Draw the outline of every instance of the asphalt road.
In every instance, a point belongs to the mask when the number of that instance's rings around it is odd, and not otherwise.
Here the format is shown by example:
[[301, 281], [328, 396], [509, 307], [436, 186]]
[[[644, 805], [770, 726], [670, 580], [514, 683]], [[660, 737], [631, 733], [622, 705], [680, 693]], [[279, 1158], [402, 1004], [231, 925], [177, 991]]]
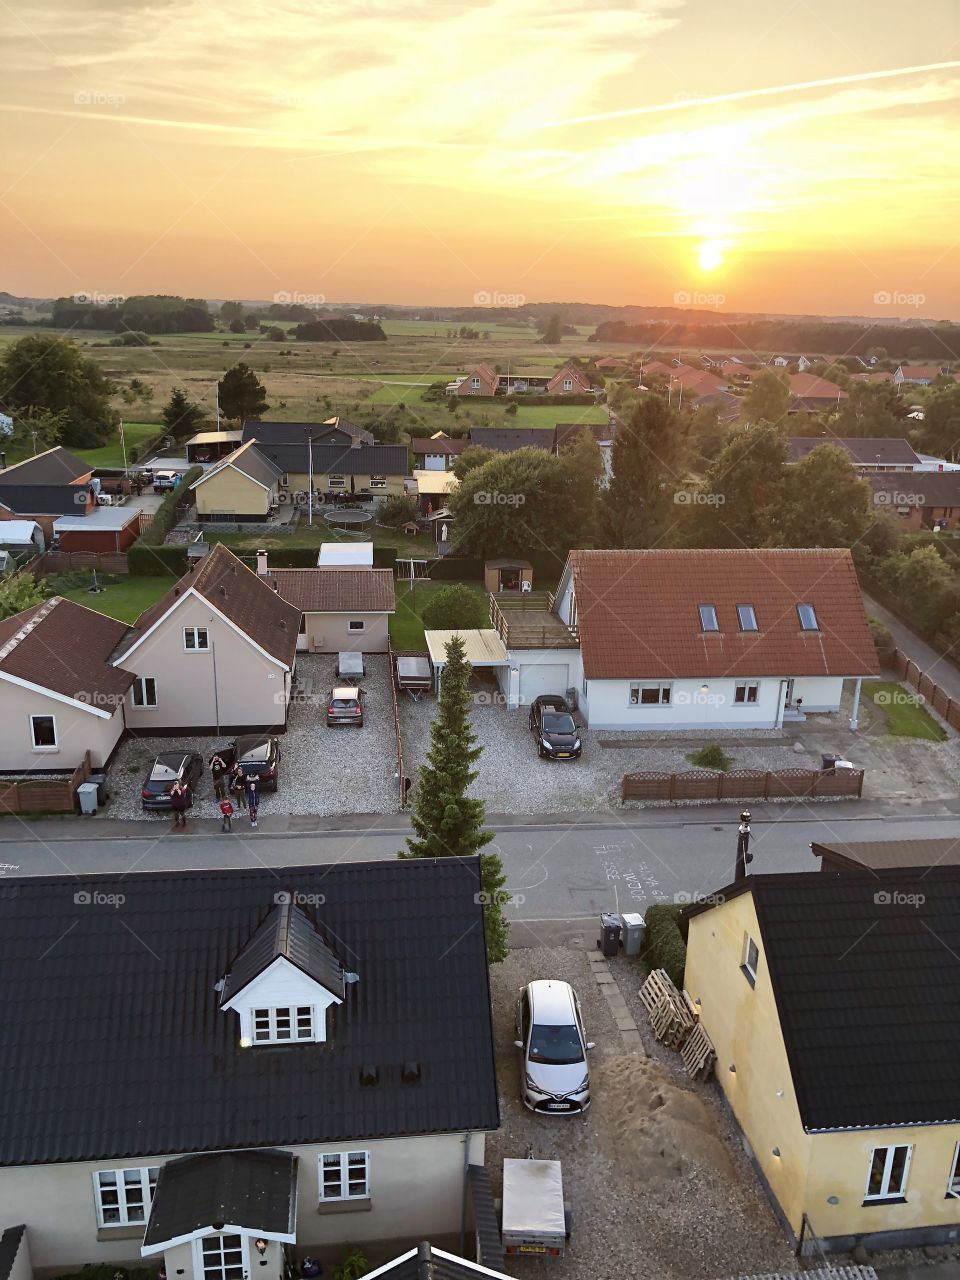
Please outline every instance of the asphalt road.
[[[492, 823], [514, 901], [507, 910], [511, 923], [565, 922], [575, 930], [586, 930], [602, 910], [640, 911], [653, 902], [687, 901], [719, 889], [732, 878], [736, 839], [736, 812], [689, 809], [638, 812]], [[393, 858], [403, 843], [407, 827], [400, 816], [383, 816], [350, 826], [305, 832], [238, 829], [228, 836], [207, 823], [176, 833], [166, 824], [77, 823], [4, 824], [0, 836], [0, 876], [144, 872], [192, 868], [275, 867]], [[782, 809], [754, 813], [751, 871], [798, 871], [819, 869], [809, 847], [812, 840], [960, 837], [960, 820], [951, 812], [890, 811], [878, 816], [857, 816], [860, 810], [830, 806]]]

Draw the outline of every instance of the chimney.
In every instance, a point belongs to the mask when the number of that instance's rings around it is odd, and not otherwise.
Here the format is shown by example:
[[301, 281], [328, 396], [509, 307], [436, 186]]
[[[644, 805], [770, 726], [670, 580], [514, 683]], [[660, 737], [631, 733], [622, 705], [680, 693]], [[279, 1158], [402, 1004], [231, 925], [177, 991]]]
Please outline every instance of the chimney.
[[256, 571], [258, 576], [266, 576], [268, 572], [268, 552], [264, 549], [259, 549], [256, 553]]

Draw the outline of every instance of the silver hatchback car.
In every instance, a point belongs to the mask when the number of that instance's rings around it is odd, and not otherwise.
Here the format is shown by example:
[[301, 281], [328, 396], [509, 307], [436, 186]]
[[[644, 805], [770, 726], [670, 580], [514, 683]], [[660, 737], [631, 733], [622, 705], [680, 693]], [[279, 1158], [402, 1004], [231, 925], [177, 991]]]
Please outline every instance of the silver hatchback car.
[[529, 1109], [540, 1113], [564, 1115], [581, 1114], [590, 1106], [589, 1073], [585, 1054], [596, 1046], [586, 1040], [579, 1003], [571, 986], [566, 981], [536, 980], [525, 987], [518, 998], [516, 1011], [517, 1047], [522, 1050], [521, 1099]]

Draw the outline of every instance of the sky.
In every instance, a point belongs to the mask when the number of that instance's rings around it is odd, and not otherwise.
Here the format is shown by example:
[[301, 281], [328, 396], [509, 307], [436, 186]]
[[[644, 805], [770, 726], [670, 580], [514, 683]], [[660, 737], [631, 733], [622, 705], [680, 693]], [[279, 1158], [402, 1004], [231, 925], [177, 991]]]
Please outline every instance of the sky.
[[199, 297], [452, 305], [562, 301], [704, 306], [724, 310], [960, 319], [960, 7], [955, 0], [927, 0], [913, 18], [891, 0], [738, 0], [708, 5], [691, 0], [347, 0], [0, 0], [0, 290], [33, 296], [173, 293]]

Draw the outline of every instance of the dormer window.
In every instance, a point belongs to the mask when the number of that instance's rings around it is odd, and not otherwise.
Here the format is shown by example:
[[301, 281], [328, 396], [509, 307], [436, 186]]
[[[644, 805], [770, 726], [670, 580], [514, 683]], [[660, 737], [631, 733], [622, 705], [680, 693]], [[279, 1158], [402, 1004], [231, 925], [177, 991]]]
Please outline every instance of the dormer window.
[[752, 605], [737, 605], [737, 612], [739, 625], [742, 632], [755, 632], [759, 631], [755, 610]]
[[705, 633], [714, 633], [719, 632], [719, 625], [716, 607], [712, 605], [701, 604], [698, 608], [701, 631]]
[[314, 1040], [314, 1022], [312, 1006], [290, 1006], [275, 1008], [256, 1008], [252, 1010], [253, 1038], [254, 1043], [284, 1043], [296, 1040]]
[[819, 631], [819, 626], [815, 610], [813, 605], [808, 603], [798, 603], [797, 609], [801, 630], [806, 631]]

